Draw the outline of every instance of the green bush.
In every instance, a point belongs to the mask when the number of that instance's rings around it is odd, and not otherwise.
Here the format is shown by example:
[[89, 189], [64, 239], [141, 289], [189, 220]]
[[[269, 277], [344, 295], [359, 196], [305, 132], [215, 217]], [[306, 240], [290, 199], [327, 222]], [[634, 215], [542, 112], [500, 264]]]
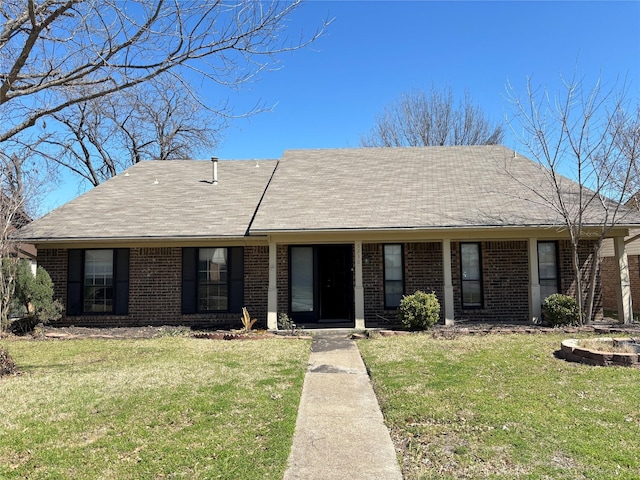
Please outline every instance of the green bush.
[[406, 328], [417, 330], [424, 330], [430, 328], [438, 322], [440, 314], [440, 304], [434, 292], [428, 294], [421, 291], [417, 291], [412, 295], [403, 296], [399, 306], [398, 318]]
[[543, 311], [544, 321], [551, 326], [574, 325], [579, 325], [579, 316], [577, 302], [573, 297], [560, 294], [552, 294], [545, 299], [543, 305]]
[[30, 263], [26, 260], [21, 260], [18, 264], [16, 272], [15, 287], [15, 296], [20, 303], [25, 307], [27, 314], [35, 323], [46, 323], [50, 321], [59, 319], [62, 312], [62, 305], [57, 301], [53, 301], [53, 283], [48, 273], [41, 267], [38, 266], [35, 277], [32, 272]]

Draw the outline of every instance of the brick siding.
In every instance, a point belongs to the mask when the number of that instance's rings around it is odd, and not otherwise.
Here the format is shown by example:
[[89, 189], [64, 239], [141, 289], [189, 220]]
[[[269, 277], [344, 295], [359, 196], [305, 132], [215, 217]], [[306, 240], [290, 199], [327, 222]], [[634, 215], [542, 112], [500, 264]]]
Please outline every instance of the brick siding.
[[482, 308], [462, 308], [460, 250], [460, 242], [451, 242], [452, 266], [452, 279], [454, 294], [454, 319], [465, 321], [527, 321], [529, 316], [529, 274], [528, 241], [489, 241], [480, 243], [482, 270], [482, 282], [483, 304]]
[[[568, 295], [575, 296], [577, 291], [572, 263], [571, 244], [569, 240], [558, 242], [559, 248], [559, 257], [561, 288], [561, 293]], [[578, 249], [578, 254], [579, 262], [581, 266], [580, 271], [582, 276], [583, 288], [583, 298], [586, 303], [588, 296], [588, 286], [591, 273], [591, 269], [593, 258], [593, 251], [594, 241], [581, 242]], [[601, 271], [596, 272], [596, 288], [594, 298], [594, 320], [602, 319], [603, 315], [603, 302], [601, 278]]]
[[[442, 305], [443, 301], [443, 281], [442, 246], [440, 242], [431, 242], [427, 243], [403, 243], [404, 294], [411, 294], [421, 290], [429, 293], [434, 291]], [[383, 243], [364, 243], [363, 248], [363, 282], [365, 306], [365, 324], [397, 323], [397, 309], [385, 309], [384, 292], [384, 262]]]
[[[186, 315], [181, 314], [181, 296], [182, 284], [181, 261], [181, 247], [145, 248], [130, 248], [129, 283], [129, 314], [125, 316], [99, 315], [64, 316], [59, 325], [94, 326], [131, 326], [162, 325], [184, 325], [196, 327], [240, 327], [240, 315], [236, 313], [202, 313]], [[261, 246], [249, 246], [244, 248], [244, 302], [251, 316], [258, 319], [257, 327], [266, 327], [268, 276], [268, 248]], [[47, 270], [53, 280], [55, 296], [66, 306], [66, 298], [68, 251], [64, 249], [41, 249], [38, 253], [39, 264]]]
[[[60, 323], [64, 325], [108, 326], [155, 325], [187, 325], [197, 327], [240, 327], [239, 315], [209, 313], [186, 315], [181, 314], [181, 247], [130, 248], [129, 314], [125, 316], [101, 315], [66, 317]], [[460, 320], [483, 321], [510, 321], [529, 320], [529, 274], [527, 241], [481, 241], [483, 296], [483, 309], [463, 309], [461, 302], [459, 242], [452, 242], [451, 247], [455, 319]], [[417, 290], [434, 291], [443, 305], [443, 281], [442, 244], [438, 242], [403, 243], [405, 295]], [[384, 309], [383, 243], [363, 243], [363, 259], [362, 266], [365, 308], [365, 321], [367, 325], [397, 322], [397, 310]], [[259, 327], [266, 327], [269, 270], [267, 246], [246, 246], [244, 250], [244, 302], [252, 317], [257, 318]], [[38, 250], [38, 263], [47, 270], [53, 280], [56, 298], [66, 305], [68, 251], [64, 249], [43, 249]], [[277, 268], [278, 312], [288, 312], [289, 304], [289, 245], [277, 245]], [[569, 241], [559, 241], [558, 245], [561, 291], [567, 294], [575, 293]], [[592, 243], [588, 242], [580, 247], [580, 259], [585, 277], [589, 275], [592, 249]], [[596, 318], [601, 318], [603, 301], [602, 289], [598, 283], [595, 300]], [[631, 263], [632, 276], [638, 277], [638, 260], [636, 256]], [[637, 305], [640, 305], [640, 282], [632, 282], [636, 287]], [[615, 309], [615, 292], [612, 300]], [[603, 270], [608, 278], [613, 276]], [[605, 261], [603, 269], [608, 268]]]
[[278, 301], [277, 303], [278, 313], [285, 313], [289, 312], [289, 300], [288, 296], [289, 284], [289, 252], [288, 245], [278, 244], [277, 247], [277, 283]]
[[[604, 257], [601, 262], [602, 294], [604, 308], [610, 310], [617, 311], [616, 287], [618, 280], [617, 264], [615, 257]], [[628, 260], [630, 284], [632, 297], [633, 311], [637, 313], [640, 312], [640, 256], [636, 255], [629, 255]]]

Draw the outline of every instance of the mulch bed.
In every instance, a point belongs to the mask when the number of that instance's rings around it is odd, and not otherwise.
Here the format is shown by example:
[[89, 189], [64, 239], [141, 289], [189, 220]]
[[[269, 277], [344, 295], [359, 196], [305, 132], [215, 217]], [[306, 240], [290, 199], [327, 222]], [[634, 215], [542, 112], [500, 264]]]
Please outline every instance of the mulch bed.
[[[170, 336], [192, 336], [196, 338], [219, 340], [252, 340], [270, 338], [301, 338], [297, 336], [292, 336], [279, 332], [256, 331], [249, 334], [228, 330], [206, 331], [191, 331], [188, 327], [180, 326], [150, 326], [99, 328], [79, 327], [61, 327], [47, 326], [42, 330], [36, 330], [32, 335], [28, 335], [22, 338], [49, 339], [69, 339], [88, 338], [111, 339], [132, 339], [155, 338]], [[520, 334], [564, 333], [569, 334], [586, 333], [633, 336], [640, 335], [640, 323], [626, 325], [604, 322], [600, 322], [581, 327], [569, 327], [551, 328], [532, 324], [484, 323], [471, 323], [463, 322], [452, 326], [438, 325], [428, 332], [436, 338], [446, 338], [459, 335]], [[383, 336], [411, 334], [405, 330], [379, 329], [378, 333]], [[304, 338], [308, 338], [309, 332], [305, 332]], [[353, 335], [359, 337], [363, 334]]]
[[262, 330], [255, 330], [248, 334], [237, 331], [227, 330], [205, 331], [192, 331], [189, 327], [181, 326], [152, 326], [99, 328], [95, 327], [77, 327], [73, 326], [63, 327], [46, 326], [38, 328], [30, 334], [19, 336], [11, 334], [6, 335], [15, 338], [43, 340], [49, 339], [60, 340], [83, 339], [145, 339], [165, 337], [188, 336], [196, 338], [218, 340], [257, 340], [271, 338], [311, 338], [303, 335], [297, 336], [288, 335], [283, 332], [275, 333]]

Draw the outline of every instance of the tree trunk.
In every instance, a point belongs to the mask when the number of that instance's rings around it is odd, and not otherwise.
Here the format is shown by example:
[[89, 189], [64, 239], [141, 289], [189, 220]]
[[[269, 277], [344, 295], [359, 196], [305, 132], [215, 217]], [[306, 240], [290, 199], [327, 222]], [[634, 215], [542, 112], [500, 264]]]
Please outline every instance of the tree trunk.
[[586, 323], [589, 323], [594, 320], [594, 312], [593, 312], [595, 297], [595, 293], [597, 281], [597, 276], [600, 265], [600, 260], [599, 251], [601, 243], [601, 239], [594, 244], [593, 251], [591, 255], [592, 259], [590, 274], [588, 281], [588, 294], [586, 302]]
[[583, 285], [578, 252], [578, 243], [572, 242], [572, 264], [574, 272], [576, 293], [576, 304], [577, 302], [579, 321], [580, 325], [584, 325], [584, 315], [583, 292], [582, 285]]

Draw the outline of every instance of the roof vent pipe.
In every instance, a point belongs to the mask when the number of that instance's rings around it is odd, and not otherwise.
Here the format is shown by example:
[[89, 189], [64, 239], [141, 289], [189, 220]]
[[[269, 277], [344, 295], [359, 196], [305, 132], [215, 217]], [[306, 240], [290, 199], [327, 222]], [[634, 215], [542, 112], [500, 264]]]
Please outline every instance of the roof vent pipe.
[[217, 184], [218, 182], [218, 175], [217, 170], [218, 158], [216, 157], [212, 157], [211, 159], [213, 166], [213, 175], [212, 184]]

